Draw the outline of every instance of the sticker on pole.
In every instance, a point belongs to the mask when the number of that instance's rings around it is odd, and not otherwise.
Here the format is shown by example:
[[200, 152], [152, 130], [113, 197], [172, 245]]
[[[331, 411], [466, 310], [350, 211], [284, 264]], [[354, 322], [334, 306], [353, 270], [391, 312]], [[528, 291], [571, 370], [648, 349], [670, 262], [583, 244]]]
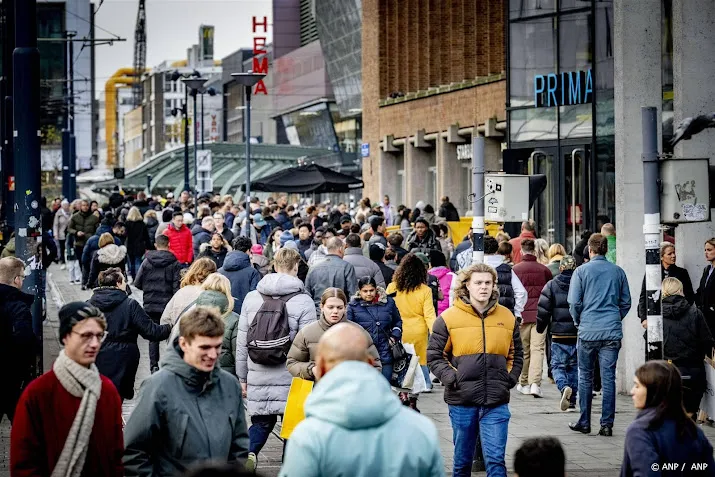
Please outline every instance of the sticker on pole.
[[687, 204], [682, 204], [682, 209], [683, 215], [686, 221], [703, 221], [707, 220], [707, 208], [706, 204], [689, 204], [685, 203]]

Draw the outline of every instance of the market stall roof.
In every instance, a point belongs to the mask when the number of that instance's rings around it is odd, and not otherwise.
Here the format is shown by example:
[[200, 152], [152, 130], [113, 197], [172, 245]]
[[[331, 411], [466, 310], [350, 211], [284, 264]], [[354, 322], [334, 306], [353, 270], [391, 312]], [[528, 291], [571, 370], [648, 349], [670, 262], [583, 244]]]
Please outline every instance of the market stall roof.
[[[315, 193], [346, 192], [363, 187], [363, 181], [359, 179], [316, 164], [311, 164], [284, 169], [251, 182], [252, 191], [298, 193]], [[245, 185], [241, 185], [241, 190], [245, 191]]]
[[[183, 169], [184, 147], [180, 147], [160, 153], [132, 169], [125, 172], [125, 178], [121, 180], [114, 179], [99, 181], [92, 186], [93, 190], [100, 192], [109, 191], [115, 186], [120, 184], [124, 189], [146, 189], [148, 175], [152, 175], [152, 192], [159, 193], [171, 192], [178, 195], [183, 188]], [[245, 144], [219, 143], [206, 143], [205, 148], [212, 151], [212, 177], [215, 191], [224, 194], [233, 194], [246, 179]], [[322, 157], [332, 152], [323, 149], [289, 145], [261, 144], [251, 144], [251, 177], [262, 177], [295, 165], [301, 160], [317, 157]], [[189, 149], [190, 165], [193, 166], [193, 144]], [[190, 166], [190, 184], [194, 183], [194, 169]]]

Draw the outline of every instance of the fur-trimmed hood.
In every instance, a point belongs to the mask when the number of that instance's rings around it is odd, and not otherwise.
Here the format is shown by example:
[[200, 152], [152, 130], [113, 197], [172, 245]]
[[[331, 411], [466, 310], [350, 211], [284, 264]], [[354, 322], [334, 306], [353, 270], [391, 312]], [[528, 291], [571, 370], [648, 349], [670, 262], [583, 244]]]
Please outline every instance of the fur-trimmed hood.
[[376, 299], [372, 302], [366, 302], [361, 298], [359, 289], [352, 297], [352, 303], [358, 305], [356, 304], [360, 304], [364, 306], [377, 305], [383, 305], [387, 304], [388, 300], [388, 296], [384, 288], [378, 286], [376, 289], [377, 290]]
[[100, 263], [111, 265], [115, 265], [120, 263], [125, 259], [127, 254], [127, 250], [124, 245], [118, 246], [115, 244], [109, 244], [97, 251], [97, 256]]

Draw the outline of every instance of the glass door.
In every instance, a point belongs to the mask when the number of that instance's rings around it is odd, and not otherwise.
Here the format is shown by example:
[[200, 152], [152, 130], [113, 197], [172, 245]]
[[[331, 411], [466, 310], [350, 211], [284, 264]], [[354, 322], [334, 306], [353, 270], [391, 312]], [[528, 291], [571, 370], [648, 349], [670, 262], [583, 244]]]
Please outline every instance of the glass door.
[[565, 222], [565, 247], [568, 253], [572, 253], [575, 245], [580, 239], [581, 235], [586, 229], [589, 194], [589, 156], [590, 147], [585, 146], [576, 146], [572, 147], [562, 147], [561, 151], [563, 159], [565, 177], [564, 184]]
[[533, 150], [529, 158], [528, 175], [541, 174], [547, 175], [547, 186], [535, 203], [532, 212], [536, 227], [537, 236], [545, 239], [550, 245], [557, 242], [560, 235], [559, 218], [560, 218], [558, 197], [559, 193], [560, 176], [557, 149], [553, 148], [541, 148]]

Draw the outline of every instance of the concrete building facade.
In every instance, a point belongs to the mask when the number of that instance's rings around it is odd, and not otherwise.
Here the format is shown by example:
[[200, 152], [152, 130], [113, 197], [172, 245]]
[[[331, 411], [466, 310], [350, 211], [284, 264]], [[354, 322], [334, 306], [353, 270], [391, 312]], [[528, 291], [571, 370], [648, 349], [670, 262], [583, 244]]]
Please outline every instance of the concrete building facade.
[[486, 136], [486, 165], [488, 170], [496, 171], [502, 169], [501, 152], [506, 127], [505, 4], [498, 0], [453, 0], [446, 9], [442, 2], [413, 0], [394, 2], [363, 0], [362, 71], [363, 156], [362, 164], [365, 195], [376, 201], [386, 194], [390, 196], [393, 203], [412, 207], [420, 200], [436, 206], [441, 196], [449, 196], [462, 215], [471, 208], [467, 197], [471, 192], [471, 139], [476, 134]]

